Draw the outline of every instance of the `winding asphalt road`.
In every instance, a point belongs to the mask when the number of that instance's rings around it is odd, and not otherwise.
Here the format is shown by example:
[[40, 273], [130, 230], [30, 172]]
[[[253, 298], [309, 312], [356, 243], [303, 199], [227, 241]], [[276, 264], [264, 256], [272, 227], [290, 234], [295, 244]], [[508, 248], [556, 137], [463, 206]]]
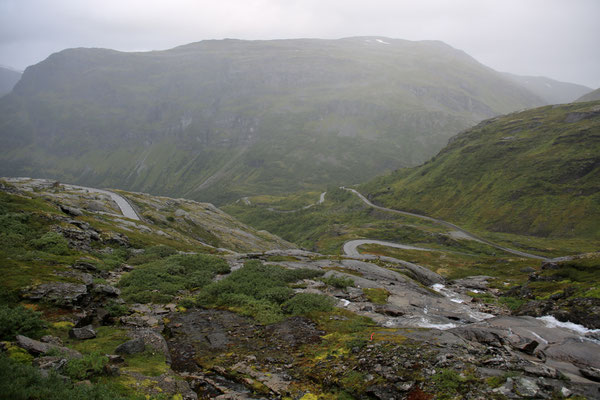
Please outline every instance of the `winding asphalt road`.
[[[540, 256], [501, 246], [471, 233], [451, 223], [438, 219], [414, 213], [387, 208], [375, 205], [359, 192], [354, 189], [342, 187], [342, 188], [355, 194], [367, 205], [382, 211], [415, 217], [433, 222], [440, 225], [453, 229], [472, 239], [486, 244], [503, 251], [520, 256], [528, 258], [540, 259], [541, 260], [548, 261], [551, 259]], [[371, 241], [370, 243], [373, 243], [387, 245], [386, 242]], [[404, 246], [406, 245], [393, 244], [395, 245], [390, 247]], [[344, 245], [344, 252], [346, 249], [346, 244], [349, 244], [353, 242], [349, 242]], [[414, 248], [416, 250], [421, 250], [420, 248]]]
[[324, 192], [320, 194], [319, 200], [315, 203], [302, 207], [298, 209], [290, 210], [278, 210], [272, 207], [268, 207], [267, 210], [272, 212], [283, 213], [293, 213], [304, 210], [308, 209], [316, 205], [322, 204], [325, 200], [325, 196], [327, 192]]
[[140, 218], [128, 201], [123, 197], [113, 192], [106, 190], [99, 189], [80, 186], [67, 184], [64, 184], [65, 187], [86, 190], [89, 192], [94, 193], [104, 194], [110, 196], [113, 201], [117, 204], [121, 211], [124, 217], [134, 220], [140, 220]]
[[343, 250], [346, 255], [353, 256], [359, 256], [361, 255], [358, 250], [358, 247], [363, 245], [370, 244], [375, 244], [390, 247], [408, 250], [433, 251], [437, 250], [412, 246], [410, 245], [405, 245], [397, 243], [378, 240], [362, 239], [357, 239], [359, 240], [354, 240], [344, 243]]

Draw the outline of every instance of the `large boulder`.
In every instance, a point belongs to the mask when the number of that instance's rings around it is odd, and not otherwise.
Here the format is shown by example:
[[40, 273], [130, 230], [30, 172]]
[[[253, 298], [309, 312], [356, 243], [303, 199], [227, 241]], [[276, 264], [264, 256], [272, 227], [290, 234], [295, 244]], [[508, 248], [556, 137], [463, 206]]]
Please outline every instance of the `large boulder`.
[[80, 353], [75, 350], [53, 344], [49, 343], [44, 343], [40, 341], [35, 340], [22, 335], [17, 335], [16, 337], [17, 345], [22, 348], [26, 350], [30, 353], [34, 355], [44, 355], [51, 351], [56, 351], [62, 354], [68, 358], [80, 358], [82, 357], [81, 353]]
[[82, 340], [91, 339], [96, 337], [96, 332], [92, 327], [92, 325], [88, 325], [80, 328], [72, 328], [69, 332], [69, 336], [72, 338]]
[[145, 349], [145, 344], [144, 339], [140, 337], [126, 342], [120, 345], [115, 349], [115, 353], [120, 354], [135, 354], [143, 352]]

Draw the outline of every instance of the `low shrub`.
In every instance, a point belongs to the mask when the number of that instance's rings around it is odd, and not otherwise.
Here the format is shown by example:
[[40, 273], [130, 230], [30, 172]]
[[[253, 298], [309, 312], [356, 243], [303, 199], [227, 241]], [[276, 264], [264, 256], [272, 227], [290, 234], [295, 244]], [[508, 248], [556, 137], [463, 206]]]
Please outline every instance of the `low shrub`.
[[61, 235], [55, 232], [47, 232], [38, 239], [34, 239], [30, 241], [31, 245], [35, 248], [44, 252], [56, 255], [69, 255], [71, 252], [68, 246], [67, 240]]
[[121, 279], [119, 283], [123, 296], [127, 301], [145, 303], [151, 302], [162, 303], [170, 301], [177, 292], [184, 289], [190, 290], [203, 287], [210, 283], [216, 274], [229, 273], [229, 266], [225, 260], [211, 255], [198, 254], [196, 255], [174, 255], [139, 266]]
[[147, 248], [143, 253], [134, 255], [128, 259], [128, 262], [133, 265], [139, 265], [147, 263], [171, 256], [177, 254], [177, 250], [171, 247], [163, 245], [158, 245]]
[[111, 300], [106, 304], [105, 308], [109, 315], [114, 318], [126, 315], [129, 313], [129, 307], [123, 304], [120, 304], [114, 301], [115, 300]]
[[321, 281], [330, 286], [341, 289], [345, 289], [348, 287], [354, 287], [355, 285], [354, 280], [350, 278], [347, 278], [333, 275], [328, 277], [319, 279], [321, 280]]
[[288, 269], [278, 266], [264, 265], [258, 260], [247, 261], [244, 267], [232, 273], [224, 279], [207, 285], [196, 298], [198, 305], [228, 307], [244, 315], [248, 315], [265, 324], [281, 321], [286, 315], [294, 315], [317, 310], [330, 310], [333, 302], [329, 303], [327, 296], [315, 295], [307, 296], [303, 294], [294, 295], [294, 291], [288, 286], [301, 279], [314, 278], [323, 274], [324, 272], [306, 269]]
[[99, 352], [96, 352], [84, 355], [81, 359], [70, 359], [63, 368], [63, 372], [69, 377], [76, 380], [82, 380], [87, 379], [104, 374], [104, 368], [108, 363], [108, 358]]
[[14, 340], [15, 336], [19, 334], [30, 337], [37, 337], [41, 335], [46, 327], [47, 326], [45, 321], [41, 319], [42, 313], [30, 310], [20, 305], [15, 307], [11, 307], [4, 305], [0, 305], [0, 340]]
[[85, 400], [89, 399], [100, 400], [125, 400], [126, 398], [121, 396], [118, 391], [106, 385], [101, 384], [83, 385], [74, 385], [69, 382], [65, 382], [60, 376], [53, 372], [46, 377], [42, 377], [37, 369], [31, 366], [13, 361], [4, 355], [0, 353], [0, 386], [1, 390], [0, 397], [4, 399], [19, 400], [44, 399], [45, 400]]
[[299, 293], [284, 303], [281, 307], [289, 314], [296, 315], [305, 314], [316, 311], [331, 311], [333, 308], [334, 300], [328, 296], [312, 293]]

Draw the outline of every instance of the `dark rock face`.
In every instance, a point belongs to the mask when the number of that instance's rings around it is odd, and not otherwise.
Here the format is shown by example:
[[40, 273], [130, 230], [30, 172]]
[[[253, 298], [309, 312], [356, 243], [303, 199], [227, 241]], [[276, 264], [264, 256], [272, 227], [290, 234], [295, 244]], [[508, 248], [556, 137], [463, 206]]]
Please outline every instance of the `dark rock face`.
[[539, 317], [546, 315], [551, 315], [563, 322], [571, 322], [582, 325], [590, 329], [600, 329], [600, 299], [594, 298], [576, 298], [563, 301], [559, 295], [548, 300], [540, 301], [531, 301], [527, 303], [518, 311], [518, 315], [525, 315]]
[[72, 338], [78, 339], [80, 340], [91, 339], [96, 337], [96, 332], [92, 327], [91, 325], [89, 325], [79, 328], [72, 328], [69, 332], [69, 336]]
[[88, 271], [96, 271], [97, 267], [93, 264], [84, 259], [75, 262], [72, 267], [76, 269], [78, 269]]
[[580, 373], [585, 377], [591, 380], [596, 382], [600, 382], [600, 369], [589, 367], [591, 368], [588, 368], [580, 369]]
[[26, 292], [23, 297], [24, 297], [30, 300], [41, 300], [58, 306], [71, 307], [80, 304], [88, 293], [86, 285], [80, 284], [57, 282], [42, 284]]
[[126, 342], [120, 345], [115, 349], [115, 353], [120, 354], [135, 354], [143, 352], [145, 349], [145, 344], [143, 338], [138, 338]]

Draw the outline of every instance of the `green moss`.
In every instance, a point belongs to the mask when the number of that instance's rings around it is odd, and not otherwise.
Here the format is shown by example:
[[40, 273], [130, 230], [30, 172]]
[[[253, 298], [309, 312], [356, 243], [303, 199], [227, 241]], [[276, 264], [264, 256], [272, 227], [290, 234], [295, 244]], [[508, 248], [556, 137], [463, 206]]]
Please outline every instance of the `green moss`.
[[6, 348], [6, 353], [9, 358], [17, 362], [25, 364], [30, 365], [34, 357], [21, 347], [14, 345], [9, 342], [1, 342]]
[[142, 353], [126, 356], [125, 359], [126, 366], [123, 367], [123, 370], [129, 372], [134, 372], [153, 377], [162, 375], [168, 371], [169, 367], [163, 354], [160, 354], [152, 349], [148, 349]]
[[388, 298], [390, 294], [386, 289], [382, 288], [363, 288], [363, 292], [369, 301], [375, 304], [386, 304]]
[[111, 326], [100, 326], [96, 328], [96, 338], [85, 340], [83, 341], [65, 338], [66, 344], [85, 354], [89, 354], [97, 352], [103, 354], [113, 354], [117, 346], [129, 340], [129, 337], [126, 330]]

